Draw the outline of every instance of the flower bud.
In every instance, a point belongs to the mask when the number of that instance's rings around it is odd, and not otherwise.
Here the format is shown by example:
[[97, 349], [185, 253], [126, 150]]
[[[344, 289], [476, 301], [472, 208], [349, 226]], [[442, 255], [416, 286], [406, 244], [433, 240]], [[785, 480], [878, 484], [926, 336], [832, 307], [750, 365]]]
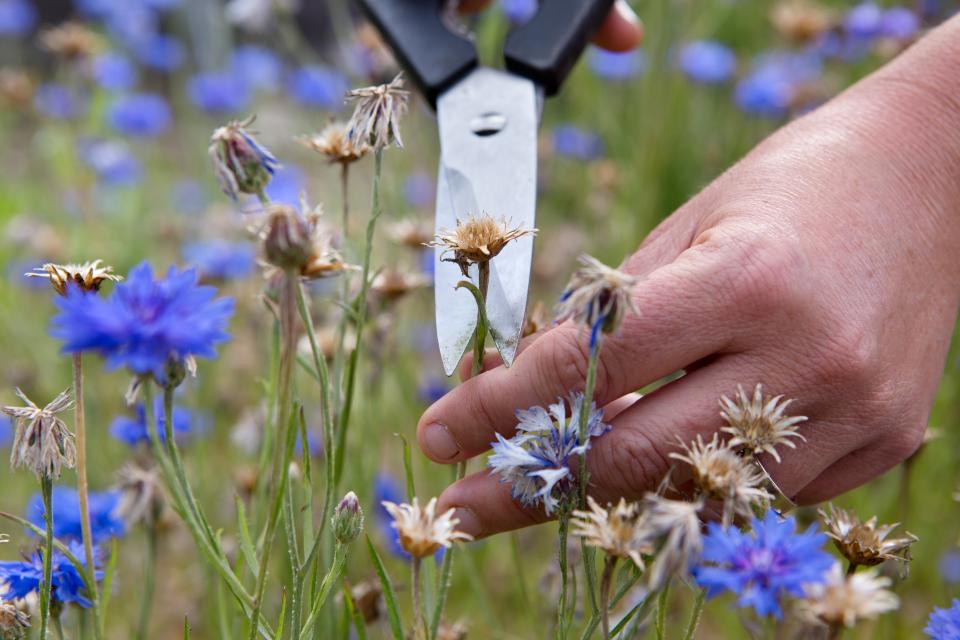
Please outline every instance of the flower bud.
[[253, 137], [245, 128], [253, 123], [253, 117], [243, 122], [232, 122], [215, 130], [211, 138], [209, 153], [222, 189], [231, 198], [236, 199], [240, 193], [251, 194], [259, 194], [264, 190], [279, 164], [274, 156]]
[[350, 490], [344, 497], [337, 506], [332, 517], [333, 532], [337, 541], [342, 544], [348, 544], [355, 540], [363, 531], [364, 517], [356, 494]]
[[299, 270], [309, 263], [314, 254], [314, 242], [311, 224], [293, 208], [283, 204], [275, 204], [269, 208], [263, 244], [265, 257], [269, 263], [282, 269]]

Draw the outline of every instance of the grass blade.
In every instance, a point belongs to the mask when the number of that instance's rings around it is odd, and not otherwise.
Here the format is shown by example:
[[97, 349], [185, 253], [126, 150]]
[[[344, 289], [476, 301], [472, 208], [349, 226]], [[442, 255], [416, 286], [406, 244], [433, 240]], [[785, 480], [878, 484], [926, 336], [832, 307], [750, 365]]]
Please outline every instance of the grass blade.
[[365, 536], [368, 550], [376, 572], [380, 581], [383, 593], [384, 601], [387, 608], [388, 620], [395, 640], [405, 640], [405, 635], [397, 601], [396, 593], [380, 557], [370, 539], [369, 536]]

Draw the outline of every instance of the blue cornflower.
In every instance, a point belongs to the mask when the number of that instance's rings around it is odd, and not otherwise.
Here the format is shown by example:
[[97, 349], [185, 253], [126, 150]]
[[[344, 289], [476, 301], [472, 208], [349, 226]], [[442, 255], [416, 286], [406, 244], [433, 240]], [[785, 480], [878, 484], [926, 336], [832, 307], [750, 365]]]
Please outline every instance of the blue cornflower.
[[852, 37], [864, 40], [869, 40], [881, 35], [884, 11], [876, 3], [868, 1], [857, 5], [850, 10], [844, 18], [843, 24], [845, 32]]
[[434, 376], [427, 378], [420, 383], [418, 387], [417, 393], [420, 400], [429, 405], [434, 403], [444, 396], [450, 391], [450, 387], [444, 378]]
[[250, 243], [242, 242], [231, 242], [220, 240], [190, 243], [183, 247], [182, 252], [185, 262], [198, 270], [201, 279], [207, 281], [224, 281], [244, 278], [250, 275], [255, 269], [256, 258], [254, 248]]
[[0, 36], [15, 36], [24, 35], [32, 31], [38, 20], [37, 11], [31, 2], [24, 0], [0, 0]]
[[132, 270], [126, 280], [116, 286], [109, 298], [85, 295], [76, 288], [69, 288], [66, 295], [55, 300], [60, 312], [53, 320], [51, 335], [64, 340], [63, 352], [74, 353], [92, 350], [104, 356], [109, 369], [125, 366], [132, 372], [139, 375], [151, 374], [161, 384], [167, 383], [167, 368], [172, 363], [183, 364], [186, 359], [194, 356], [212, 358], [216, 356], [215, 346], [229, 338], [225, 328], [235, 305], [232, 298], [214, 298], [216, 291], [213, 287], [197, 285], [197, 272], [193, 270], [180, 271], [171, 266], [164, 279], [155, 279], [150, 265], [144, 261]]
[[[23, 561], [10, 561], [0, 562], [0, 583], [8, 587], [4, 598], [23, 598], [32, 593], [39, 593], [39, 587], [43, 577], [42, 552], [38, 550]], [[54, 550], [52, 560], [52, 585], [51, 593], [53, 601], [64, 604], [73, 603], [88, 609], [93, 603], [87, 598], [83, 581], [79, 573], [70, 561], [61, 552]], [[83, 548], [79, 542], [69, 542], [68, 547], [70, 552], [81, 564], [85, 565]], [[94, 580], [100, 581], [104, 575], [101, 571], [95, 570]]]
[[276, 169], [271, 180], [267, 185], [265, 191], [270, 200], [275, 203], [281, 203], [299, 209], [300, 197], [306, 189], [307, 184], [305, 172], [297, 166], [292, 164], [286, 164]]
[[382, 472], [377, 474], [374, 480], [373, 497], [375, 506], [375, 520], [383, 538], [386, 542], [389, 552], [395, 556], [406, 559], [410, 555], [401, 547], [397, 530], [391, 527], [392, 515], [381, 505], [385, 501], [399, 504], [405, 501], [405, 493], [397, 480], [389, 474]]
[[125, 56], [112, 52], [106, 52], [95, 57], [91, 63], [91, 73], [94, 80], [100, 87], [110, 91], [126, 91], [132, 89], [136, 84], [138, 75], [135, 65]]
[[287, 90], [291, 98], [305, 107], [332, 110], [340, 108], [343, 104], [346, 91], [350, 88], [347, 78], [337, 70], [323, 66], [316, 65], [302, 67], [291, 74], [287, 82]]
[[[487, 466], [505, 482], [510, 482], [512, 496], [527, 507], [542, 503], [548, 516], [556, 509], [562, 499], [576, 488], [571, 468], [572, 458], [584, 455], [590, 447], [590, 440], [608, 431], [611, 427], [602, 421], [603, 413], [591, 402], [588, 416], [587, 437], [582, 443], [579, 436], [579, 417], [584, 397], [582, 393], [573, 393], [566, 399], [560, 398], [546, 409], [537, 406], [515, 412], [518, 422], [516, 435], [508, 439], [496, 433], [497, 441], [491, 444], [494, 453], [489, 457]], [[570, 417], [566, 417], [569, 406]]]
[[639, 50], [634, 50], [626, 52], [612, 52], [595, 47], [590, 50], [589, 61], [589, 66], [596, 75], [602, 78], [613, 81], [622, 81], [637, 77], [645, 71], [647, 66], [647, 60], [645, 54]]
[[236, 48], [231, 55], [230, 66], [234, 75], [239, 78], [252, 88], [258, 90], [273, 91], [278, 90], [284, 66], [280, 58], [273, 52], [265, 47], [254, 45], [243, 45]]
[[251, 101], [249, 86], [235, 74], [228, 72], [207, 72], [195, 75], [188, 81], [188, 94], [194, 105], [210, 115], [218, 115], [235, 113], [245, 110]]
[[172, 114], [169, 104], [162, 96], [150, 93], [138, 93], [119, 97], [111, 104], [107, 111], [107, 120], [112, 128], [123, 134], [138, 137], [152, 137], [164, 133], [169, 127], [172, 121]]
[[41, 114], [50, 118], [65, 120], [73, 118], [80, 114], [83, 108], [83, 102], [76, 92], [63, 85], [54, 83], [44, 83], [38, 87], [34, 95], [34, 106]]
[[900, 40], [908, 40], [914, 37], [918, 32], [920, 28], [920, 18], [915, 12], [905, 7], [893, 7], [884, 11], [881, 23], [881, 33], [883, 36]]
[[[123, 536], [126, 532], [126, 526], [123, 520], [115, 514], [120, 500], [120, 491], [107, 491], [105, 492], [90, 492], [88, 504], [92, 535], [94, 543], [99, 543], [109, 539]], [[53, 531], [57, 539], [82, 541], [81, 514], [77, 490], [63, 486], [55, 486], [52, 493]], [[31, 523], [40, 528], [44, 527], [44, 509], [42, 497], [39, 493], [33, 495], [28, 504], [26, 516]]]
[[436, 190], [436, 186], [432, 177], [428, 174], [424, 172], [415, 172], [405, 179], [403, 185], [403, 191], [405, 198], [409, 204], [415, 207], [428, 207], [433, 203]]
[[787, 52], [771, 52], [756, 58], [748, 75], [739, 82], [735, 90], [734, 98], [738, 106], [745, 112], [770, 117], [780, 117], [786, 114], [791, 107], [799, 89], [803, 86], [812, 83], [819, 78], [822, 70], [822, 62], [817, 55]]
[[803, 585], [821, 583], [835, 560], [822, 548], [827, 538], [813, 524], [803, 533], [796, 533], [796, 521], [792, 516], [782, 519], [771, 509], [766, 512], [763, 520], [751, 518], [752, 534], [746, 534], [733, 527], [725, 529], [716, 523], [709, 523], [700, 565], [693, 572], [698, 583], [708, 591], [708, 596], [712, 597], [726, 590], [739, 594], [739, 607], [751, 607], [761, 616], [782, 617], [779, 601], [784, 595], [803, 596]]
[[[310, 457], [319, 458], [323, 453], [323, 444], [321, 438], [314, 430], [307, 428], [306, 432], [307, 440], [307, 450]], [[298, 456], [303, 456], [303, 439], [299, 433], [295, 445], [295, 451]]]
[[539, 7], [537, 0], [501, 0], [500, 5], [501, 11], [510, 22], [515, 25], [526, 22], [536, 14]]
[[128, 146], [124, 142], [113, 140], [87, 140], [78, 145], [82, 160], [96, 175], [100, 183], [109, 186], [129, 186], [139, 183], [143, 175], [143, 170], [140, 162], [131, 152]]
[[11, 418], [5, 414], [0, 414], [0, 448], [6, 448], [11, 444], [13, 436], [13, 426]]
[[960, 550], [953, 549], [944, 553], [940, 558], [938, 566], [940, 574], [945, 583], [952, 585], [960, 584]]
[[[135, 447], [141, 444], [149, 445], [150, 439], [146, 417], [145, 405], [142, 401], [135, 407], [135, 417], [123, 416], [117, 416], [110, 424], [109, 431], [111, 436], [131, 447]], [[189, 410], [175, 406], [173, 410], [173, 428], [175, 441], [179, 442], [182, 436], [190, 433], [192, 424], [192, 415]], [[165, 412], [162, 398], [158, 396], [154, 400], [154, 424], [161, 442], [165, 442]]]
[[960, 600], [954, 598], [950, 608], [934, 608], [929, 617], [927, 626], [924, 628], [924, 632], [927, 636], [936, 640], [960, 640]]
[[678, 63], [682, 72], [693, 81], [704, 84], [720, 84], [728, 81], [736, 71], [737, 62], [736, 57], [732, 50], [721, 43], [714, 41], [703, 40], [688, 43], [683, 46], [678, 55]]
[[134, 53], [141, 64], [156, 71], [171, 72], [179, 68], [183, 63], [186, 57], [185, 49], [182, 43], [175, 38], [161, 34], [155, 34], [140, 41], [135, 42], [133, 47]]
[[551, 134], [552, 150], [559, 155], [587, 161], [595, 159], [603, 154], [603, 142], [596, 133], [582, 129], [572, 124], [560, 124], [553, 128]]

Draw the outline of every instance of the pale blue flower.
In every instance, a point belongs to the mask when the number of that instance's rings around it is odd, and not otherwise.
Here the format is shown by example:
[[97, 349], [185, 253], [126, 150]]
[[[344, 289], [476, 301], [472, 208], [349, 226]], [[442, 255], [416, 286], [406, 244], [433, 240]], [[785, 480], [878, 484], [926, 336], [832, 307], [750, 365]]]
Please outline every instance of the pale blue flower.
[[140, 162], [132, 153], [127, 145], [121, 141], [92, 139], [80, 142], [79, 150], [82, 161], [95, 173], [100, 183], [104, 185], [114, 187], [135, 185], [140, 182], [143, 176], [143, 169]]
[[183, 44], [175, 38], [161, 34], [155, 34], [143, 40], [134, 43], [134, 53], [141, 64], [157, 71], [166, 72], [172, 72], [179, 68], [185, 60], [186, 52]]
[[591, 70], [598, 76], [607, 80], [616, 81], [625, 81], [639, 76], [646, 70], [647, 64], [646, 56], [641, 50], [637, 49], [625, 52], [612, 52], [594, 46], [590, 51], [588, 60]]
[[234, 50], [231, 56], [230, 65], [233, 74], [255, 90], [274, 91], [279, 88], [284, 66], [282, 61], [277, 55], [267, 48], [255, 45], [241, 45]]
[[208, 72], [195, 75], [188, 82], [188, 94], [194, 105], [209, 114], [216, 115], [230, 114], [244, 111], [249, 105], [251, 101], [250, 89], [247, 84], [233, 73], [227, 72]]
[[341, 72], [329, 67], [315, 65], [302, 67], [291, 74], [287, 83], [287, 91], [294, 100], [305, 107], [333, 110], [339, 109], [344, 103], [344, 97], [346, 92], [350, 87], [348, 80]]
[[84, 104], [79, 95], [71, 89], [63, 85], [55, 83], [46, 83], [39, 86], [34, 95], [34, 107], [42, 114], [50, 118], [64, 120], [74, 118], [82, 112]]
[[138, 76], [136, 68], [128, 58], [115, 52], [106, 52], [95, 57], [91, 62], [91, 74], [95, 82], [101, 87], [110, 91], [126, 91], [131, 89], [136, 85]]
[[949, 608], [934, 608], [929, 617], [927, 626], [923, 629], [926, 635], [934, 640], [960, 640], [960, 600], [955, 598]]
[[500, 0], [500, 6], [501, 10], [504, 15], [512, 24], [517, 25], [526, 22], [534, 16], [538, 9], [538, 4], [537, 0]]
[[559, 155], [587, 161], [595, 159], [601, 156], [604, 150], [603, 142], [597, 134], [568, 123], [555, 126], [551, 133], [552, 150]]
[[0, 37], [25, 35], [32, 31], [36, 25], [38, 20], [37, 11], [31, 2], [24, 0], [0, 0]]
[[737, 62], [736, 57], [730, 48], [716, 41], [701, 40], [688, 43], [682, 47], [678, 55], [678, 64], [683, 73], [693, 81], [704, 84], [720, 84], [728, 81], [736, 71]]
[[107, 120], [111, 127], [119, 133], [135, 137], [154, 137], [167, 131], [171, 125], [173, 117], [171, 109], [165, 98], [157, 94], [149, 93], [138, 93], [119, 97], [107, 108]]

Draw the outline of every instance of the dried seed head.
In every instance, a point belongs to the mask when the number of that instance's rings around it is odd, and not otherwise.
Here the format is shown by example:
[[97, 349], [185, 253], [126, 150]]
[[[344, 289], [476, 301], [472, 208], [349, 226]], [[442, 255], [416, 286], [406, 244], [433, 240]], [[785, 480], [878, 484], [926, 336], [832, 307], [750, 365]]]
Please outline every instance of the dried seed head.
[[425, 221], [407, 218], [400, 220], [389, 225], [387, 231], [392, 240], [409, 248], [416, 250], [420, 250], [434, 238], [432, 226]]
[[424, 509], [420, 507], [415, 497], [411, 504], [403, 503], [399, 505], [388, 501], [382, 503], [393, 519], [391, 526], [397, 530], [402, 548], [417, 559], [432, 555], [441, 547], [450, 547], [454, 541], [468, 541], [474, 539], [470, 535], [454, 530], [459, 521], [454, 515], [454, 509], [450, 509], [439, 516], [435, 514], [437, 499], [432, 497]]
[[367, 580], [354, 585], [350, 589], [351, 596], [357, 609], [363, 618], [366, 624], [371, 624], [380, 619], [383, 613], [383, 590], [378, 580]]
[[658, 539], [660, 540], [654, 559], [648, 570], [646, 579], [649, 591], [656, 591], [664, 585], [667, 579], [673, 576], [686, 574], [688, 568], [699, 560], [703, 545], [699, 512], [705, 503], [699, 499], [692, 502], [668, 499], [653, 493], [648, 493], [643, 500], [643, 516], [640, 523], [640, 536], [648, 540], [651, 545]]
[[348, 135], [347, 124], [340, 122], [331, 122], [319, 133], [309, 136], [298, 138], [299, 142], [308, 148], [324, 156], [332, 163], [337, 163], [343, 165], [348, 165], [360, 159], [370, 151], [370, 147], [362, 142], [355, 143]]
[[765, 401], [762, 394], [762, 385], [756, 384], [752, 400], [739, 385], [734, 400], [724, 396], [720, 399], [721, 415], [728, 425], [720, 430], [733, 436], [728, 443], [729, 447], [735, 449], [742, 448], [754, 455], [766, 451], [779, 463], [781, 459], [775, 447], [780, 444], [793, 448], [797, 447], [790, 438], [806, 439], [797, 430], [797, 425], [807, 420], [805, 416], [785, 416], [784, 412], [792, 400], [780, 401], [784, 396], [777, 396]]
[[142, 522], [149, 524], [157, 522], [162, 514], [164, 503], [164, 493], [161, 481], [155, 469], [144, 468], [133, 463], [128, 463], [121, 468], [117, 475], [117, 489], [120, 493], [120, 498], [116, 508], [116, 513], [129, 527]]
[[[497, 220], [487, 214], [476, 216], [472, 216], [463, 221], [458, 219], [455, 229], [441, 229], [426, 246], [444, 249], [441, 260], [458, 264], [464, 277], [469, 277], [468, 269], [470, 265], [486, 262], [498, 255], [508, 243], [521, 237], [536, 235], [537, 229], [510, 228], [506, 219]], [[442, 257], [452, 253], [452, 257]]]
[[76, 285], [85, 292], [97, 292], [104, 281], [110, 281], [117, 282], [123, 280], [122, 276], [114, 274], [112, 266], [101, 266], [102, 261], [100, 259], [80, 264], [68, 264], [62, 265], [51, 263], [47, 263], [24, 275], [28, 277], [39, 277], [48, 278], [58, 294], [65, 296], [68, 284]]
[[627, 311], [639, 313], [630, 294], [638, 279], [620, 270], [610, 268], [589, 255], [581, 255], [579, 261], [582, 266], [575, 271], [561, 297], [556, 310], [557, 321], [562, 321], [571, 318], [575, 321], [591, 329], [591, 345], [595, 345], [598, 332], [609, 334], [618, 331]]
[[826, 574], [823, 582], [804, 585], [805, 597], [798, 602], [798, 606], [804, 618], [813, 623], [838, 628], [842, 625], [849, 628], [854, 626], [860, 620], [873, 619], [884, 613], [895, 610], [899, 607], [899, 598], [887, 588], [891, 585], [891, 579], [877, 575], [877, 570], [867, 570], [845, 575], [840, 563], [836, 562]]
[[45, 30], [39, 35], [39, 41], [42, 47], [53, 54], [67, 60], [72, 60], [90, 56], [97, 50], [99, 43], [97, 35], [91, 30], [77, 22], [67, 22]]
[[348, 544], [352, 542], [362, 533], [364, 525], [364, 515], [355, 492], [349, 491], [336, 507], [331, 521], [335, 539], [342, 544]]
[[429, 286], [429, 278], [421, 273], [406, 271], [395, 268], [388, 268], [379, 272], [372, 281], [370, 287], [371, 293], [381, 299], [389, 302], [393, 302], [415, 290]]
[[832, 27], [835, 21], [835, 16], [828, 8], [807, 0], [783, 0], [772, 7], [770, 18], [775, 29], [785, 37], [799, 43], [808, 43]]
[[686, 463], [691, 467], [694, 482], [704, 498], [722, 501], [724, 505], [724, 521], [729, 524], [734, 514], [748, 518], [753, 515], [753, 505], [764, 505], [773, 498], [762, 486], [765, 477], [751, 459], [742, 457], [719, 440], [719, 436], [715, 433], [710, 441], [704, 445], [702, 436], [698, 435], [696, 441], [689, 444], [681, 442], [683, 453], [669, 453], [670, 457]]
[[878, 526], [876, 516], [862, 523], [856, 514], [830, 504], [827, 510], [820, 509], [819, 512], [827, 529], [827, 535], [833, 539], [836, 547], [847, 560], [855, 565], [870, 566], [877, 565], [889, 559], [894, 559], [909, 562], [909, 547], [919, 539], [908, 532], [904, 537], [887, 539], [899, 523]]
[[1, 68], [0, 73], [0, 103], [12, 107], [23, 107], [29, 105], [34, 94], [35, 86], [31, 76], [22, 70], [10, 68]]
[[254, 122], [255, 115], [243, 121], [233, 121], [215, 130], [211, 137], [208, 150], [218, 181], [223, 192], [235, 201], [241, 193], [250, 194], [261, 194], [280, 164], [270, 151], [261, 145], [246, 128]]
[[375, 151], [382, 151], [394, 141], [398, 147], [403, 147], [399, 127], [399, 118], [406, 113], [409, 97], [409, 92], [403, 89], [402, 73], [396, 76], [390, 83], [347, 91], [347, 100], [357, 100], [355, 109], [347, 125], [348, 138], [357, 144], [368, 145]]
[[264, 256], [270, 264], [284, 270], [301, 270], [308, 264], [314, 253], [313, 225], [295, 209], [285, 204], [272, 204], [267, 210], [267, 219], [263, 241]]
[[438, 640], [467, 640], [468, 628], [462, 622], [458, 622], [451, 624], [442, 621], [438, 627], [436, 638]]
[[2, 411], [16, 420], [16, 428], [11, 455], [11, 467], [15, 469], [21, 466], [28, 468], [39, 478], [47, 477], [53, 479], [59, 478], [63, 466], [70, 468], [74, 467], [76, 462], [76, 449], [73, 435], [62, 420], [56, 415], [72, 407], [72, 401], [67, 390], [62, 392], [43, 408], [38, 407], [18, 388], [15, 393], [27, 406], [19, 407], [9, 406], [3, 407]]
[[651, 553], [652, 548], [640, 533], [641, 512], [640, 505], [636, 503], [628, 503], [622, 497], [616, 506], [610, 505], [605, 509], [598, 504], [593, 498], [588, 496], [589, 511], [575, 510], [572, 514], [573, 535], [584, 538], [587, 545], [602, 549], [607, 555], [631, 560], [642, 570], [644, 566], [642, 555]]
[[30, 617], [28, 613], [20, 609], [12, 602], [4, 600], [0, 600], [0, 637], [13, 639], [19, 639], [25, 637], [30, 624]]

